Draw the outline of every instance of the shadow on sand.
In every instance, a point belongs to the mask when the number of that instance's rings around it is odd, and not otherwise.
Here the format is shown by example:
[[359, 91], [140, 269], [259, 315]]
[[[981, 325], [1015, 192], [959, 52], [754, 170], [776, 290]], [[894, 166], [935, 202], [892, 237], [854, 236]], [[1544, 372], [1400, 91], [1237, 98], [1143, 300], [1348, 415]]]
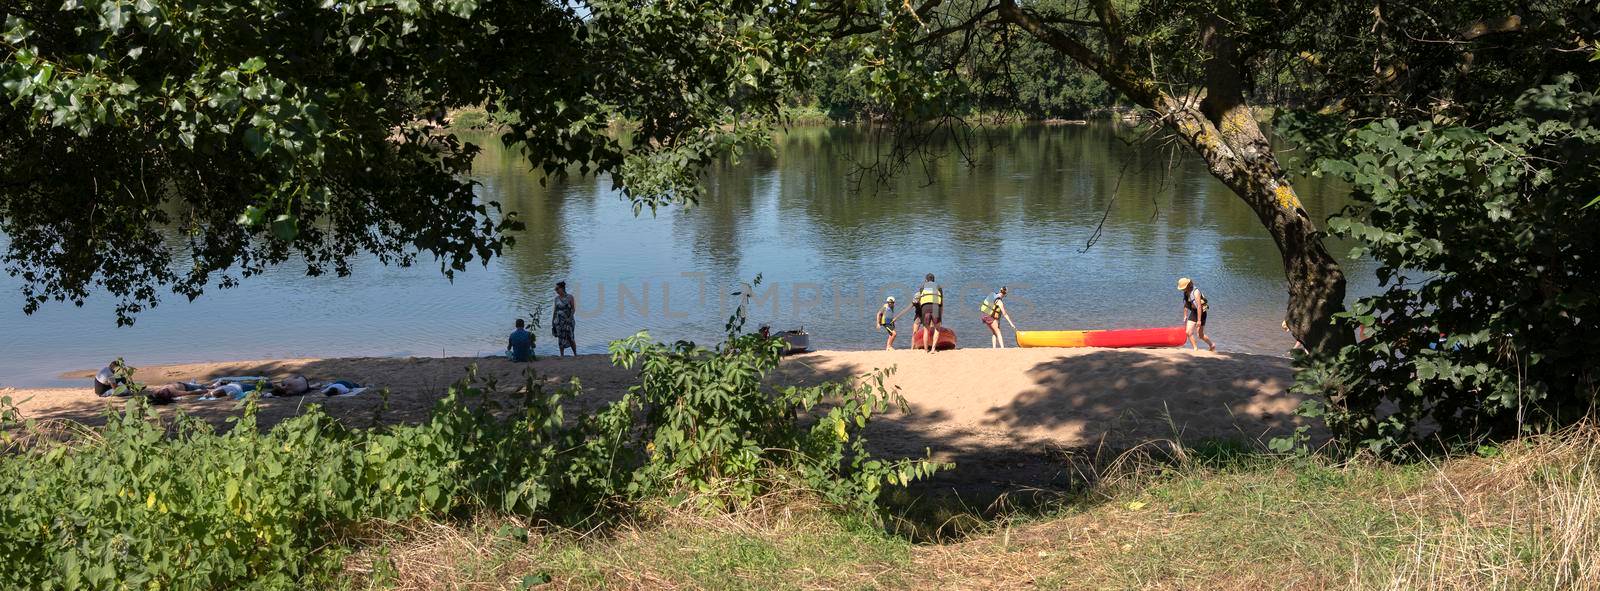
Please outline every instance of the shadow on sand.
[[[860, 355], [805, 355], [786, 361], [770, 380], [776, 384], [811, 385], [854, 378], [893, 364], [897, 370], [885, 383], [908, 400], [907, 410], [879, 416], [865, 433], [874, 454], [884, 457], [933, 457], [956, 467], [888, 499], [888, 512], [901, 516], [915, 537], [946, 535], [953, 516], [1039, 510], [1066, 502], [1084, 502], [1082, 494], [1121, 453], [1137, 447], [1168, 455], [1175, 446], [1210, 448], [1225, 440], [1246, 448], [1293, 431], [1300, 421], [1292, 414], [1300, 400], [1285, 393], [1292, 378], [1285, 359], [1239, 354], [1175, 354], [1171, 351], [1092, 350], [1030, 356], [972, 350], [987, 371], [1010, 380], [951, 373], [936, 356], [890, 355], [859, 361]], [[592, 411], [620, 397], [634, 382], [635, 371], [614, 367], [601, 355], [518, 364], [501, 359], [439, 358], [370, 358], [213, 364], [141, 370], [135, 377], [147, 385], [231, 375], [282, 376], [298, 372], [314, 380], [346, 379], [390, 390], [385, 397], [375, 391], [353, 397], [304, 396], [261, 400], [258, 417], [264, 428], [319, 403], [329, 415], [355, 426], [369, 425], [379, 414], [384, 422], [425, 421], [438, 398], [475, 363], [480, 376], [496, 379], [504, 390], [524, 384], [523, 370], [534, 369], [545, 386], [554, 387], [579, 378], [584, 392], [568, 405], [568, 417]], [[81, 395], [30, 407], [29, 418], [66, 419], [92, 425], [104, 423], [107, 407], [119, 401]], [[177, 408], [226, 429], [225, 418], [238, 415], [241, 402], [201, 401], [190, 398], [160, 408], [165, 415]]]

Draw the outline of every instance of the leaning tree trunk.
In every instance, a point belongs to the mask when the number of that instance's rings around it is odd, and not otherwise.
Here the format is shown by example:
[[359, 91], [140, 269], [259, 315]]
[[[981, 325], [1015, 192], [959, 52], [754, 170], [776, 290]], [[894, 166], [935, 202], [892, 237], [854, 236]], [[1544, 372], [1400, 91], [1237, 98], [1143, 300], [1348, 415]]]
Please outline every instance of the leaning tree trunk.
[[1225, 33], [1223, 20], [1213, 17], [1204, 22], [1201, 44], [1207, 51], [1204, 97], [1198, 102], [1161, 95], [1155, 108], [1171, 128], [1205, 161], [1210, 173], [1230, 188], [1253, 209], [1278, 246], [1289, 287], [1290, 299], [1286, 317], [1291, 332], [1312, 350], [1329, 353], [1352, 341], [1352, 335], [1335, 327], [1331, 317], [1342, 310], [1347, 286], [1342, 271], [1321, 241], [1321, 233], [1306, 211], [1280, 166], [1243, 95], [1244, 67], [1232, 38]]
[[[1212, 95], [1198, 109], [1171, 98], [1163, 115], [1183, 140], [1201, 156], [1211, 174], [1223, 182], [1252, 208], [1279, 248], [1289, 288], [1289, 303], [1286, 318], [1290, 330], [1311, 350], [1331, 353], [1350, 341], [1352, 336], [1332, 325], [1332, 316], [1343, 309], [1346, 284], [1340, 267], [1321, 242], [1321, 234], [1282, 172], [1248, 106], [1242, 102], [1217, 106]], [[1216, 106], [1215, 117], [1211, 116], [1211, 106]]]
[[1342, 310], [1346, 284], [1341, 269], [1321, 242], [1321, 233], [1302, 206], [1243, 97], [1244, 63], [1233, 40], [1227, 33], [1226, 22], [1214, 15], [1203, 22], [1201, 44], [1206, 51], [1204, 91], [1181, 97], [1169, 95], [1155, 80], [1151, 72], [1141, 72], [1123, 49], [1125, 35], [1109, 0], [1092, 2], [1108, 44], [1103, 55], [1019, 6], [1016, 0], [1002, 0], [997, 11], [1006, 19], [1095, 73], [1134, 102], [1155, 112], [1162, 124], [1175, 133], [1204, 160], [1210, 173], [1231, 189], [1253, 209], [1278, 246], [1289, 287], [1290, 300], [1286, 317], [1291, 332], [1313, 351], [1329, 354], [1353, 340], [1350, 334], [1333, 326], [1332, 316]]

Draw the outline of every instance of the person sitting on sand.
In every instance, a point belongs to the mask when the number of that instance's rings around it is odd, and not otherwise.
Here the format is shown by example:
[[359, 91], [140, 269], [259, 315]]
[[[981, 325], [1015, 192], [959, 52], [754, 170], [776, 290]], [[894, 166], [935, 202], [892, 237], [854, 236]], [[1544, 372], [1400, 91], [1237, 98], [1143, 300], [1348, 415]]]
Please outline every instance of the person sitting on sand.
[[1016, 332], [1017, 328], [1007, 310], [1004, 306], [1003, 299], [1007, 293], [1007, 288], [1002, 286], [1000, 290], [984, 301], [979, 307], [982, 314], [982, 320], [991, 332], [991, 346], [1001, 348], [1005, 347], [998, 321], [1003, 318]]
[[1198, 344], [1201, 340], [1207, 343], [1209, 351], [1215, 351], [1215, 344], [1205, 335], [1205, 329], [1209, 308], [1208, 302], [1200, 290], [1196, 287], [1191, 279], [1185, 277], [1179, 279], [1177, 285], [1182, 297], [1183, 318], [1187, 335], [1186, 344], [1191, 344], [1194, 350], [1198, 350]]
[[552, 326], [552, 334], [557, 340], [559, 356], [564, 356], [566, 350], [571, 349], [573, 356], [577, 355], [574, 336], [575, 328], [575, 298], [566, 291], [566, 284], [563, 280], [555, 285], [556, 296], [553, 308]]
[[921, 330], [924, 334], [927, 350], [930, 354], [935, 352], [942, 321], [943, 290], [941, 286], [937, 284], [934, 274], [930, 273], [925, 276], [925, 280], [917, 292], [917, 297], [916, 301], [920, 304]]
[[508, 338], [507, 351], [508, 356], [512, 361], [521, 362], [528, 362], [532, 359], [533, 340], [532, 335], [525, 328], [525, 321], [519, 318], [515, 322], [515, 328]]
[[877, 312], [875, 320], [877, 328], [885, 330], [888, 333], [885, 350], [892, 350], [897, 335], [896, 330], [896, 321], [898, 316], [895, 312], [895, 298], [892, 296], [888, 296], [879, 311]]
[[[128, 383], [123, 374], [127, 373], [121, 359], [114, 361], [98, 371], [94, 377], [94, 391], [97, 396], [106, 397], [114, 394], [117, 387]], [[120, 394], [127, 394], [126, 389]]]

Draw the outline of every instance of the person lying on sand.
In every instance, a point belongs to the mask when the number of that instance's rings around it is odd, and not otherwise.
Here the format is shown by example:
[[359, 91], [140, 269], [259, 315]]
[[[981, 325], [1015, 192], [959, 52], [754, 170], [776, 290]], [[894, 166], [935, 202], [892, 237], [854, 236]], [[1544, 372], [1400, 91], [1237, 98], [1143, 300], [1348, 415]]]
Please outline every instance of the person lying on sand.
[[[305, 376], [298, 374], [293, 375], [273, 383], [261, 378], [249, 378], [231, 377], [214, 380], [202, 399], [218, 399], [226, 397], [237, 400], [245, 398], [252, 392], [264, 390], [264, 396], [271, 397], [303, 396], [311, 390], [311, 384]], [[189, 383], [180, 383], [186, 390], [200, 385]]]
[[310, 390], [310, 383], [304, 375], [295, 374], [270, 385], [272, 395], [281, 397], [292, 396], [301, 396], [307, 394]]
[[319, 392], [326, 396], [336, 396], [358, 394], [367, 389], [366, 388], [354, 382], [346, 380], [336, 380], [319, 388]]

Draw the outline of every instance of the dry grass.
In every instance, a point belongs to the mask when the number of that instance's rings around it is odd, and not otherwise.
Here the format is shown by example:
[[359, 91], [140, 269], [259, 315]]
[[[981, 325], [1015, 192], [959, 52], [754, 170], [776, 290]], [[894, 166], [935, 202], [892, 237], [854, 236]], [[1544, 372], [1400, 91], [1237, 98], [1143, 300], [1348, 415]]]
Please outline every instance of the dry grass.
[[1411, 465], [1282, 458], [1162, 445], [1123, 455], [1097, 475], [1099, 486], [1044, 513], [992, 519], [960, 539], [920, 545], [821, 508], [801, 495], [766, 498], [741, 512], [726, 514], [660, 507], [645, 520], [599, 533], [541, 529], [522, 542], [504, 531], [525, 525], [503, 518], [487, 518], [462, 526], [419, 524], [387, 528], [385, 543], [350, 560], [357, 578], [403, 589], [514, 589], [526, 574], [549, 573], [548, 588], [569, 589], [1519, 589], [1600, 589], [1600, 428], [1585, 426], [1556, 435], [1528, 438], [1487, 453]]
[[1435, 477], [1417, 491], [1393, 501], [1394, 511], [1406, 524], [1407, 543], [1400, 551], [1401, 558], [1369, 587], [1393, 589], [1600, 589], [1600, 499], [1600, 429], [1586, 427], [1553, 436], [1541, 436], [1510, 444], [1494, 457], [1458, 459], [1435, 469]]

